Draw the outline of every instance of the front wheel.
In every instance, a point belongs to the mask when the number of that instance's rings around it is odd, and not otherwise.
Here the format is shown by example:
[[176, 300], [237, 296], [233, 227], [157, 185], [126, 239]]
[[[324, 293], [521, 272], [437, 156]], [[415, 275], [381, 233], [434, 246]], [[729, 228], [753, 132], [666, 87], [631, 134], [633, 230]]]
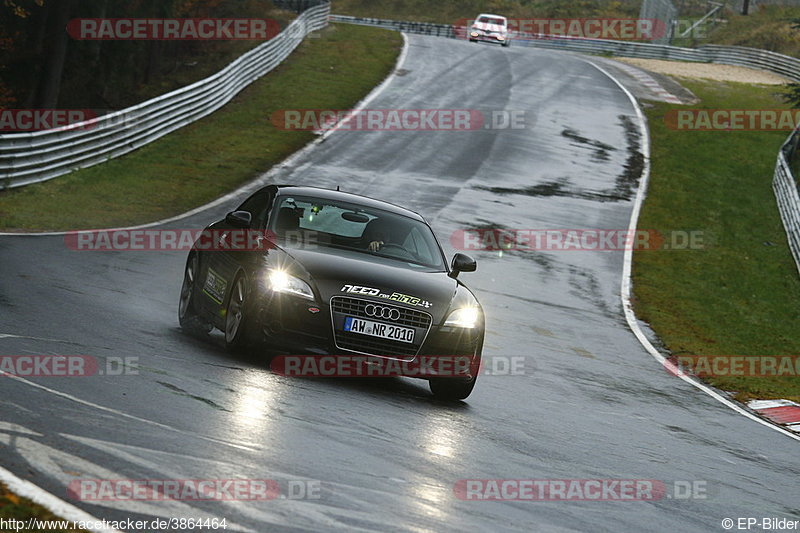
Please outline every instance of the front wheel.
[[249, 315], [249, 306], [246, 281], [244, 276], [240, 275], [236, 279], [231, 293], [228, 300], [225, 317], [225, 337], [226, 347], [231, 351], [241, 351], [247, 348], [249, 343], [248, 337], [251, 324], [251, 318]]
[[198, 316], [194, 306], [194, 297], [195, 281], [199, 271], [199, 260], [196, 254], [193, 253], [187, 261], [184, 278], [180, 294], [178, 314], [179, 322], [182, 329], [192, 334], [207, 334], [212, 328], [210, 324], [204, 321]]
[[448, 401], [462, 400], [468, 397], [471, 393], [478, 377], [474, 376], [467, 380], [456, 378], [430, 378], [429, 383], [431, 391], [436, 398]]

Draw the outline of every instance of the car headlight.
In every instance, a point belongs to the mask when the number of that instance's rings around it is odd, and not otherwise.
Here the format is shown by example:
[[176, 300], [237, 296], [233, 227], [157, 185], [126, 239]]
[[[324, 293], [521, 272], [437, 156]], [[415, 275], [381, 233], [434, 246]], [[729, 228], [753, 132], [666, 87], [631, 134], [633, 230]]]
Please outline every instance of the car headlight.
[[269, 286], [273, 291], [278, 292], [291, 294], [312, 300], [314, 300], [314, 296], [310, 286], [304, 281], [281, 270], [273, 270], [268, 273]]
[[479, 30], [475, 30], [473, 29], [470, 36], [477, 37], [480, 35], [480, 31]]
[[451, 312], [444, 324], [446, 326], [465, 328], [471, 329], [476, 327], [477, 324], [480, 317], [480, 310], [476, 307], [466, 307], [458, 309]]

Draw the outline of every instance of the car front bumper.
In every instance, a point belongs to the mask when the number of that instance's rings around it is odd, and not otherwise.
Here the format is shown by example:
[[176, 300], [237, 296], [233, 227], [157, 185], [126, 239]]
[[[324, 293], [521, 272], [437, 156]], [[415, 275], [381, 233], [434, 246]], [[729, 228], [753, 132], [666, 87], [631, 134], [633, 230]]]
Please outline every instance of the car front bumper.
[[508, 41], [507, 37], [503, 38], [496, 34], [482, 34], [474, 35], [471, 33], [469, 33], [469, 39], [473, 41], [488, 42], [496, 43], [500, 44], [504, 44]]
[[257, 313], [258, 326], [267, 347], [271, 352], [296, 356], [334, 356], [367, 359], [370, 365], [392, 365], [397, 369], [397, 363], [402, 363], [400, 368], [408, 370], [409, 377], [448, 377], [473, 378], [479, 370], [481, 345], [483, 338], [483, 325], [471, 329], [443, 326], [434, 323], [425, 331], [424, 337], [411, 353], [393, 351], [391, 344], [382, 345], [385, 349], [374, 349], [373, 337], [364, 336], [365, 345], [361, 346], [350, 343], [345, 345], [341, 341], [343, 313], [334, 312], [331, 306], [325, 308], [311, 301], [280, 294], [265, 298]]

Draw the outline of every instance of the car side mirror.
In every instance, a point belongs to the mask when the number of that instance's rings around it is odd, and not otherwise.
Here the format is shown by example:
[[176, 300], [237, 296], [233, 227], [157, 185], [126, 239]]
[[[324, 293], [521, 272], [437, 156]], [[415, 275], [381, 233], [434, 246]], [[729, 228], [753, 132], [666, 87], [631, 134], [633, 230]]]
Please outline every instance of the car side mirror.
[[456, 253], [452, 259], [450, 277], [455, 279], [460, 272], [474, 272], [477, 267], [477, 263], [473, 258], [461, 253]]
[[226, 223], [232, 226], [239, 228], [250, 228], [252, 221], [252, 216], [250, 212], [244, 211], [232, 211], [227, 214], [225, 218]]

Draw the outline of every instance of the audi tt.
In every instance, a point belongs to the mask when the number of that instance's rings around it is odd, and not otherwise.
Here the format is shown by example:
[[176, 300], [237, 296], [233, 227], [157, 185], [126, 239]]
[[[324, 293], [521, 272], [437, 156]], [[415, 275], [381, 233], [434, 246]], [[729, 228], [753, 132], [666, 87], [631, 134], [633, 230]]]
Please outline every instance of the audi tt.
[[236, 209], [204, 229], [187, 257], [177, 316], [182, 328], [195, 334], [221, 330], [228, 349], [254, 352], [268, 358], [277, 353], [346, 356], [368, 356], [371, 362], [412, 364], [423, 359], [450, 357], [466, 358], [470, 364], [457, 366], [457, 373], [433, 370], [415, 375], [428, 380], [433, 395], [448, 400], [464, 399], [472, 392], [479, 371], [485, 326], [484, 311], [474, 294], [458, 279], [460, 273], [476, 270], [475, 260], [457, 252], [449, 263], [432, 229], [421, 215], [390, 203], [350, 193], [311, 187], [269, 185], [254, 193]]

